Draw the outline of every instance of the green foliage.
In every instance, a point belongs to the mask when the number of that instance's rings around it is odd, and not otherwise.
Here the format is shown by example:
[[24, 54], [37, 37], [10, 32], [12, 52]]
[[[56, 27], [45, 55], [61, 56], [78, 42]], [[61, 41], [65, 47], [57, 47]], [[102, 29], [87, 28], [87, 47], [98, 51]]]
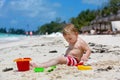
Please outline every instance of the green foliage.
[[120, 0], [110, 0], [109, 5], [111, 9], [111, 10], [115, 15], [120, 8]]
[[0, 28], [0, 33], [6, 33], [6, 31], [7, 33], [6, 28]]
[[61, 32], [62, 29], [64, 24], [67, 23], [65, 21], [63, 22], [59, 21], [62, 19], [58, 18], [57, 17], [56, 21], [52, 21], [49, 23], [43, 25], [39, 27], [37, 32], [40, 34], [44, 34], [48, 33], [49, 34], [55, 32]]
[[89, 9], [85, 11], [83, 11], [75, 18], [71, 18], [70, 21], [71, 19], [71, 23], [72, 23], [79, 29], [84, 26], [89, 25], [90, 21], [94, 19], [95, 17], [95, 11], [90, 11]]
[[117, 12], [120, 8], [120, 0], [109, 0], [109, 2], [102, 8], [101, 9], [101, 16], [104, 16], [102, 17], [110, 15], [110, 13], [117, 14]]
[[0, 33], [5, 33], [18, 34], [25, 34], [25, 30], [21, 29], [17, 29], [11, 28], [7, 31], [9, 32], [7, 32], [6, 28], [0, 28]]
[[8, 33], [15, 34], [25, 34], [25, 31], [22, 29], [18, 29], [10, 28], [8, 31]]
[[105, 16], [110, 15], [110, 11], [111, 12], [109, 7], [107, 6], [106, 6], [102, 9], [101, 16]]
[[[79, 30], [82, 26], [89, 25], [90, 21], [94, 19], [95, 17], [95, 11], [90, 11], [89, 9], [85, 11], [82, 11], [75, 19], [74, 17], [70, 19], [71, 24], [72, 22]], [[53, 32], [60, 32], [61, 31], [63, 26], [65, 23], [66, 22], [61, 22], [61, 19], [59, 18], [57, 18], [56, 21], [52, 21], [49, 23], [45, 24], [40, 27], [39, 28], [37, 32], [39, 32], [39, 34], [45, 34], [47, 32], [49, 34]]]
[[104, 6], [104, 2], [102, 8], [97, 10], [92, 11], [88, 9], [88, 10], [83, 11], [75, 18], [73, 17], [70, 19], [71, 23], [72, 23], [79, 29], [82, 27], [89, 25], [91, 21], [98, 17], [99, 18], [100, 17], [109, 16], [110, 14], [111, 13], [116, 14], [117, 12], [120, 8], [120, 0], [109, 0], [109, 1], [107, 4], [106, 2]]

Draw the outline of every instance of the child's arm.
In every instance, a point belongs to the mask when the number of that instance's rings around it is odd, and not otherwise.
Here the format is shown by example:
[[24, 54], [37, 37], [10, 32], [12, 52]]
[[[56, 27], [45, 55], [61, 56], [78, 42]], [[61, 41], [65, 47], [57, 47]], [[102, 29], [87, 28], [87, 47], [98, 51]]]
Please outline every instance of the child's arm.
[[88, 48], [86, 51], [85, 55], [88, 59], [91, 53], [91, 50]]
[[83, 50], [84, 48], [85, 54], [83, 54], [82, 59], [83, 61], [87, 61], [91, 53], [91, 50], [88, 45], [85, 41], [83, 41], [82, 46]]
[[67, 56], [70, 50], [70, 49], [69, 47], [66, 51], [65, 56]]

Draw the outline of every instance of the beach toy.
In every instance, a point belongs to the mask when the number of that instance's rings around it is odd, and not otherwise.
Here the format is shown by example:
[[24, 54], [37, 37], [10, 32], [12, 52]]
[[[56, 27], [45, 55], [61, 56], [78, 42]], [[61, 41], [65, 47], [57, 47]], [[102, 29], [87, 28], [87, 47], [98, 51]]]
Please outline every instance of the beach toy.
[[57, 66], [51, 66], [50, 69], [47, 70], [47, 72], [49, 72], [53, 71], [56, 67]]
[[1, 71], [5, 72], [10, 71], [14, 69], [12, 68], [6, 68]]
[[36, 67], [35, 69], [34, 67], [34, 72], [44, 72], [44, 68], [42, 67]]
[[90, 66], [79, 65], [77, 66], [78, 70], [92, 70], [92, 67]]
[[14, 62], [18, 63], [17, 64], [18, 71], [28, 71], [30, 69], [29, 66], [30, 68], [29, 64], [30, 66], [29, 62], [31, 61], [31, 58], [17, 58], [19, 59], [15, 59]]
[[[35, 69], [34, 67], [34, 72], [44, 72], [45, 70], [45, 68], [41, 67], [36, 67]], [[45, 71], [49, 72], [53, 71], [56, 67], [57, 66], [52, 66], [50, 67]]]
[[74, 66], [82, 65], [85, 63], [83, 62], [79, 62], [79, 63]]
[[50, 72], [54, 70], [55, 69], [50, 69], [46, 72]]

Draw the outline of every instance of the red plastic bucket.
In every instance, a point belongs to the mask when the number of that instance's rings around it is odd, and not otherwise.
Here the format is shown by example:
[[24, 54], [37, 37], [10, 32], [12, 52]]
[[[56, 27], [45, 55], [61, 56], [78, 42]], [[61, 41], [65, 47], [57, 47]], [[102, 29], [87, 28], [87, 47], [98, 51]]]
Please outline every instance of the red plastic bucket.
[[18, 61], [17, 64], [18, 71], [25, 71], [29, 70], [29, 61]]
[[17, 65], [18, 71], [28, 71], [30, 69], [29, 65], [30, 65], [29, 61], [30, 63], [31, 58], [19, 58], [13, 61], [16, 61]]

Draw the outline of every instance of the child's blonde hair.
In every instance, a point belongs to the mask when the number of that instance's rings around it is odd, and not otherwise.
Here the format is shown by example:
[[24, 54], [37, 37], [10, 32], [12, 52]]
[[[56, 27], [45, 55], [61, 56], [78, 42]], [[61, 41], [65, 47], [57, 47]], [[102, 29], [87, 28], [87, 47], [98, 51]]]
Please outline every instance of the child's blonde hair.
[[67, 23], [63, 29], [63, 35], [69, 34], [69, 33], [73, 32], [77, 33], [76, 32], [78, 33], [78, 29], [76, 28], [75, 27], [73, 24], [69, 23], [68, 25]]

